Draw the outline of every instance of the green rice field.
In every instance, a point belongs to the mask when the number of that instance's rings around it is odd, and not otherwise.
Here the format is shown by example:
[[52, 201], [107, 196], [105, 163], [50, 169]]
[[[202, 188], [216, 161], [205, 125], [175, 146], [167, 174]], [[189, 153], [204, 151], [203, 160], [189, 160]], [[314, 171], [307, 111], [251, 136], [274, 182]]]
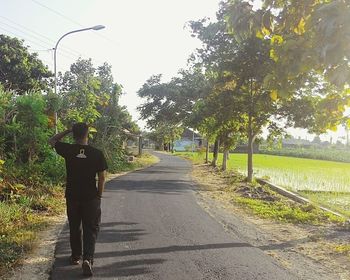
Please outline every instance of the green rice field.
[[[254, 177], [267, 177], [271, 182], [294, 191], [303, 191], [307, 190], [314, 191], [350, 192], [350, 163], [346, 163], [320, 160], [316, 160], [300, 158], [258, 154], [253, 157]], [[228, 168], [238, 169], [241, 173], [246, 173], [247, 165], [247, 154], [231, 154], [228, 164]]]
[[[339, 162], [290, 157], [261, 154], [256, 154], [253, 158], [253, 168], [255, 177], [264, 178], [275, 184], [290, 190], [297, 192], [310, 199], [332, 209], [350, 216], [350, 163]], [[235, 169], [246, 175], [247, 163], [247, 154], [230, 154], [228, 165], [228, 169]], [[205, 155], [201, 154], [181, 153], [195, 162], [203, 162]], [[222, 154], [220, 154], [218, 164], [221, 165], [222, 161]]]

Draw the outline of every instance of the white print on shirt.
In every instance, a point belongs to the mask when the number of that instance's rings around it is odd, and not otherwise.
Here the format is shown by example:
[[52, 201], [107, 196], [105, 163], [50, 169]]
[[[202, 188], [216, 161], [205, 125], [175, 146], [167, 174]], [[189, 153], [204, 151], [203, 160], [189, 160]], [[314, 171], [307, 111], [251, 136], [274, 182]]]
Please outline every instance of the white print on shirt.
[[80, 153], [75, 157], [80, 158], [87, 158], [87, 156], [85, 154], [85, 150], [84, 149], [80, 149]]

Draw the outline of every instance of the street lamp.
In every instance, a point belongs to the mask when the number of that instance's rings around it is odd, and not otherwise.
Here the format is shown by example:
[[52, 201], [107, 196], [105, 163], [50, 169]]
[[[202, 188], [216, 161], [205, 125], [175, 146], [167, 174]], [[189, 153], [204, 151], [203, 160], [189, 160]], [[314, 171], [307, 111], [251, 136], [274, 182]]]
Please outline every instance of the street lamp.
[[[74, 33], [86, 31], [91, 30], [100, 30], [106, 27], [102, 25], [97, 25], [92, 27], [75, 30], [69, 32], [60, 37], [56, 44], [54, 48], [54, 74], [55, 78], [54, 83], [54, 93], [56, 97], [57, 95], [57, 71], [56, 54], [58, 45], [61, 40], [68, 35]], [[57, 114], [57, 110], [55, 113], [55, 131], [57, 135], [58, 130], [57, 129], [57, 121], [58, 117]]]

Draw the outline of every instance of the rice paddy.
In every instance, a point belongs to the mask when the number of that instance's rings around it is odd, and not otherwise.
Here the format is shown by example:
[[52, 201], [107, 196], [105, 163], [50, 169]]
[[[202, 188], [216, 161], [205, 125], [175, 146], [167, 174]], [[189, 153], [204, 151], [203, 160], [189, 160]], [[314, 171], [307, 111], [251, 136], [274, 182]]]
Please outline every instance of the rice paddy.
[[[268, 155], [258, 154], [253, 156], [254, 177], [263, 177], [267, 178], [272, 182], [278, 185], [289, 189], [295, 191], [350, 192], [350, 163], [346, 163], [320, 160]], [[247, 167], [247, 154], [231, 154], [228, 166], [231, 169], [236, 169], [245, 174]]]
[[[259, 154], [253, 155], [253, 165], [254, 177], [264, 178], [275, 184], [295, 192], [299, 193], [315, 202], [347, 215], [350, 216], [350, 163], [300, 158]], [[234, 169], [244, 174], [247, 173], [247, 154], [230, 154], [228, 165], [228, 169]], [[203, 162], [204, 154], [181, 153], [191, 158], [195, 162]], [[218, 165], [221, 165], [222, 159], [222, 154], [220, 154]]]

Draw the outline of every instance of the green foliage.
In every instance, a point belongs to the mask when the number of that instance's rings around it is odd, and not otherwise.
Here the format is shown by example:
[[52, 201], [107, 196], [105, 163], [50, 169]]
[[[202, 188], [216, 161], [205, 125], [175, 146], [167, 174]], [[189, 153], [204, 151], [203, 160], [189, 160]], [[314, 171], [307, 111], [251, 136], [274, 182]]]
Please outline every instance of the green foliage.
[[198, 100], [200, 100], [207, 95], [209, 88], [208, 81], [200, 68], [194, 68], [189, 70], [180, 70], [177, 77], [172, 78], [171, 82], [165, 83], [161, 83], [161, 75], [155, 75], [148, 79], [138, 92], [139, 97], [148, 99], [145, 103], [138, 107], [142, 119], [146, 119], [149, 128], [155, 128], [164, 124], [176, 126], [186, 125], [191, 126], [190, 120], [193, 107]]
[[13, 91], [18, 94], [23, 94], [28, 91], [36, 91], [47, 88], [47, 79], [52, 76], [46, 66], [38, 59], [37, 54], [31, 54], [21, 40], [0, 34], [0, 77], [0, 84], [8, 91]]
[[107, 159], [109, 167], [109, 171], [114, 172], [124, 169], [127, 164], [125, 160], [125, 152], [123, 148], [123, 141], [127, 141], [128, 137], [123, 130], [127, 130], [132, 134], [138, 134], [139, 129], [131, 117], [126, 108], [119, 105], [119, 97], [122, 93], [122, 86], [114, 82], [110, 65], [106, 63], [96, 68], [92, 64], [91, 59], [87, 60], [79, 59], [76, 63], [72, 64], [71, 69], [59, 77], [60, 93], [60, 104], [59, 117], [64, 126], [69, 127], [75, 122], [86, 122], [98, 132], [89, 140], [92, 144], [103, 151]]
[[142, 118], [147, 120], [150, 128], [157, 129], [162, 125], [185, 124], [195, 128], [211, 141], [219, 140], [225, 151], [232, 148], [241, 140], [248, 141], [248, 180], [253, 181], [253, 145], [265, 127], [273, 138], [283, 134], [286, 127], [291, 126], [305, 128], [312, 132], [320, 134], [330, 130], [336, 130], [338, 125], [348, 123], [344, 116], [346, 106], [350, 104], [348, 84], [349, 68], [349, 39], [347, 35], [349, 26], [343, 25], [349, 21], [350, 6], [345, 0], [337, 1], [264, 1], [261, 9], [255, 10], [250, 0], [222, 1], [216, 22], [210, 22], [206, 19], [189, 22], [193, 36], [200, 39], [204, 45], [190, 58], [191, 68], [187, 71], [182, 71], [181, 75], [167, 83], [161, 83], [161, 75], [151, 77], [139, 91], [139, 96], [148, 100], [139, 108]]
[[22, 162], [32, 162], [38, 159], [40, 155], [43, 151], [45, 146], [47, 146], [48, 132], [47, 128], [48, 126], [48, 118], [45, 112], [45, 101], [41, 94], [30, 94], [17, 97], [16, 100], [16, 105], [17, 113], [13, 124], [19, 126], [14, 135], [16, 137], [14, 145], [16, 145], [15, 152], [19, 155]]
[[[312, 72], [322, 73], [328, 82], [336, 86], [341, 90], [349, 83], [350, 68], [348, 63], [349, 57], [349, 30], [350, 4], [347, 0], [333, 1], [320, 1], [316, 0], [306, 1], [279, 1], [263, 0], [261, 9], [256, 10], [246, 1], [227, 1], [225, 8], [227, 12], [226, 19], [232, 31], [237, 38], [243, 38], [248, 34], [254, 34], [258, 37], [271, 42], [271, 57], [277, 61], [279, 66], [274, 73], [276, 89], [292, 88], [300, 82]], [[298, 83], [291, 82], [291, 79]]]
[[[125, 128], [131, 133], [137, 134], [139, 130], [126, 109], [118, 104], [119, 97], [122, 92], [122, 87], [114, 82], [111, 72], [111, 65], [105, 64], [95, 69], [90, 60], [79, 60], [71, 66], [71, 70], [60, 76], [59, 82], [60, 94], [57, 98], [50, 91], [46, 94], [38, 90], [46, 88], [44, 78], [49, 74], [35, 55], [29, 55], [22, 42], [15, 39], [11, 39], [0, 35], [0, 56], [4, 59], [0, 61], [0, 197], [0, 275], [3, 269], [9, 269], [31, 248], [37, 232], [46, 224], [43, 214], [50, 215], [62, 213], [64, 209], [64, 202], [62, 185], [65, 177], [65, 171], [64, 160], [56, 154], [48, 144], [49, 137], [53, 135], [53, 112], [58, 110], [59, 116], [58, 128], [63, 129], [71, 126], [73, 122], [82, 121], [88, 122], [97, 132], [90, 142], [104, 151], [111, 171], [114, 172], [132, 169], [133, 165], [126, 162], [123, 143], [128, 137], [124, 132]], [[6, 82], [3, 75], [7, 75]]]
[[313, 207], [309, 210], [305, 211], [302, 206], [298, 205], [289, 205], [285, 202], [271, 202], [263, 201], [258, 199], [254, 199], [241, 197], [235, 197], [235, 201], [240, 204], [252, 210], [254, 214], [264, 218], [268, 218], [273, 219], [284, 222], [296, 223], [315, 224], [320, 224], [329, 222], [342, 223], [344, 222], [344, 219], [338, 217]]
[[39, 190], [23, 189], [15, 194], [12, 194], [12, 199], [5, 201], [0, 201], [0, 273], [11, 268], [18, 262], [18, 260], [31, 250], [36, 238], [36, 232], [42, 229], [47, 225], [43, 213], [52, 214], [62, 213], [64, 206], [64, 202], [62, 189], [57, 189], [52, 187], [50, 188], [44, 188]]

